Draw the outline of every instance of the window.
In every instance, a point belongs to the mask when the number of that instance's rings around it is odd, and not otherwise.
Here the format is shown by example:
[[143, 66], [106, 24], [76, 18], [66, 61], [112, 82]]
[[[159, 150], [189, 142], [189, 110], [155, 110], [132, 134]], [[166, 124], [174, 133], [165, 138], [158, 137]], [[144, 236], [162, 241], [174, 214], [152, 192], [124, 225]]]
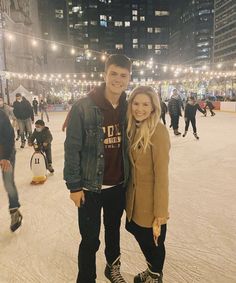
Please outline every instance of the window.
[[150, 51], [153, 47], [151, 44], [148, 44], [148, 48]]
[[81, 10], [81, 6], [74, 6], [76, 7], [72, 7], [72, 12], [76, 13]]
[[107, 26], [107, 21], [101, 20], [100, 22], [100, 26], [108, 27]]
[[132, 15], [138, 15], [138, 11], [136, 10], [132, 10]]
[[123, 44], [116, 44], [115, 47], [117, 49], [123, 49]]
[[97, 21], [92, 21], [89, 23], [93, 26], [96, 26], [97, 25]]
[[160, 11], [156, 10], [155, 12], [155, 16], [168, 16], [169, 14], [169, 12], [167, 11]]
[[84, 49], [88, 49], [88, 44], [84, 44]]
[[145, 16], [140, 16], [140, 21], [145, 21]]
[[100, 20], [105, 20], [106, 21], [107, 20], [107, 16], [105, 15], [100, 15]]
[[133, 21], [137, 21], [138, 19], [138, 17], [137, 16], [133, 16], [132, 19]]
[[125, 21], [125, 27], [130, 27], [130, 22], [129, 21]]
[[153, 28], [152, 27], [148, 27], [147, 30], [148, 33], [153, 33]]
[[133, 49], [138, 49], [138, 44], [133, 44]]
[[123, 22], [121, 21], [115, 21], [115, 26], [123, 26]]
[[134, 38], [133, 41], [133, 43], [138, 43], [138, 39]]
[[160, 33], [161, 32], [161, 28], [155, 28], [154, 31], [156, 33]]
[[84, 21], [83, 24], [84, 26], [88, 26], [88, 21]]
[[55, 12], [55, 17], [59, 19], [63, 19], [64, 18], [63, 11], [63, 10], [56, 9]]

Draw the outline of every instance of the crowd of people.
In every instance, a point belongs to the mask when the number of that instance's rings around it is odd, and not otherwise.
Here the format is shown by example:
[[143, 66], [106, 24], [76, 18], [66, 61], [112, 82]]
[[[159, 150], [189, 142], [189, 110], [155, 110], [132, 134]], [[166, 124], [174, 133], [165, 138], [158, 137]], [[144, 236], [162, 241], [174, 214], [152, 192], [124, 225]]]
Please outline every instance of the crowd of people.
[[[179, 128], [179, 118], [184, 110], [185, 122], [185, 138], [191, 121], [194, 135], [198, 139], [195, 116], [197, 110], [205, 114], [207, 110], [201, 109], [194, 97], [190, 97], [185, 109], [175, 88], [168, 105], [161, 101], [157, 93], [152, 87], [140, 86], [132, 90], [128, 99], [125, 92], [129, 83], [132, 65], [130, 59], [123, 55], [110, 55], [105, 64], [104, 83], [76, 102], [68, 114], [62, 129], [66, 130], [64, 172], [64, 179], [70, 194], [70, 198], [78, 209], [78, 222], [81, 239], [78, 254], [78, 268], [77, 283], [96, 283], [96, 256], [100, 243], [99, 237], [101, 224], [101, 214], [103, 210], [103, 222], [105, 234], [105, 250], [106, 266], [104, 272], [107, 279], [113, 283], [122, 283], [126, 282], [120, 271], [121, 262], [120, 241], [120, 229], [123, 212], [126, 211], [126, 230], [134, 236], [146, 261], [146, 269], [134, 277], [134, 283], [157, 283], [163, 282], [163, 270], [165, 259], [165, 241], [169, 216], [168, 207], [168, 193], [169, 179], [168, 172], [169, 162], [170, 140], [166, 125], [165, 114], [169, 112], [172, 127], [175, 135], [180, 135]], [[15, 152], [14, 131], [9, 119], [14, 119], [19, 129], [19, 135], [21, 139], [21, 147], [24, 148], [26, 140], [31, 147], [36, 141], [41, 147], [47, 158], [49, 171], [53, 173], [51, 149], [52, 134], [43, 120], [45, 114], [48, 122], [47, 106], [45, 102], [34, 99], [31, 105], [22, 95], [18, 93], [12, 109], [0, 100], [0, 164], [3, 175], [3, 182], [9, 198], [9, 209], [11, 216], [11, 223], [10, 228], [13, 232], [20, 227], [22, 220], [17, 190], [14, 180]], [[35, 122], [35, 129], [32, 133], [32, 124], [36, 115], [40, 106], [41, 118]]]

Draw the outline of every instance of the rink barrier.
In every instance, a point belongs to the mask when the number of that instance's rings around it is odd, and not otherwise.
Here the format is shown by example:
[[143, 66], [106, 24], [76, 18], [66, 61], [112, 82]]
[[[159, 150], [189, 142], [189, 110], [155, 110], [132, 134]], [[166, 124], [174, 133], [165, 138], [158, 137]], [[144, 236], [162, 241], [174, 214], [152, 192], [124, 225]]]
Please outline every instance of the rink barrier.
[[62, 112], [67, 111], [66, 106], [62, 104], [48, 104], [48, 109], [47, 107], [48, 112]]
[[232, 112], [236, 112], [236, 102], [221, 102], [220, 105], [220, 109], [221, 111]]

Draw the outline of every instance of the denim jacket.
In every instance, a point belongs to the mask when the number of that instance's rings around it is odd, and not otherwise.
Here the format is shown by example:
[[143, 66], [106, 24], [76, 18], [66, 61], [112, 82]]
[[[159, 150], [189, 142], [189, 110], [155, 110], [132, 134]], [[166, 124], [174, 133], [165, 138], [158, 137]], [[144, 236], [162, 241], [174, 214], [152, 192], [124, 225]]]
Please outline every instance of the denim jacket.
[[[103, 183], [104, 167], [104, 144], [103, 121], [103, 116], [101, 110], [90, 97], [81, 98], [81, 99], [73, 105], [68, 123], [66, 140], [64, 145], [65, 151], [64, 179], [68, 188], [71, 192], [80, 190], [84, 187], [90, 191], [100, 192]], [[121, 104], [120, 123], [122, 135], [122, 150], [124, 174], [124, 186], [126, 186], [128, 181], [129, 173], [128, 144], [126, 133], [126, 114], [127, 106], [126, 95], [122, 94]], [[102, 86], [98, 89], [93, 91], [102, 91]]]

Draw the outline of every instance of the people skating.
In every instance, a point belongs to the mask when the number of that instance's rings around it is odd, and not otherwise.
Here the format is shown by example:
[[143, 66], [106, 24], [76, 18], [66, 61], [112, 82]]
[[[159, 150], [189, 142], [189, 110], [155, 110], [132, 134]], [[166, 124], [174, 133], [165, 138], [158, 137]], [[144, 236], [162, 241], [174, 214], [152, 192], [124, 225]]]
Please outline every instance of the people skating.
[[204, 114], [205, 114], [205, 112], [199, 105], [196, 101], [194, 97], [190, 97], [187, 102], [184, 113], [185, 121], [185, 131], [183, 135], [184, 138], [187, 134], [190, 122], [191, 122], [193, 130], [193, 134], [196, 139], [200, 139], [199, 138], [197, 134], [196, 121], [196, 114], [197, 110]]
[[161, 103], [161, 118], [163, 122], [164, 125], [166, 125], [166, 121], [165, 116], [168, 111], [168, 110], [167, 106], [165, 102], [161, 100], [160, 105]]
[[11, 124], [9, 119], [5, 113], [1, 109], [0, 112], [0, 168], [1, 168], [4, 187], [7, 193], [9, 202], [9, 210], [11, 218], [11, 223], [10, 228], [12, 232], [16, 231], [21, 225], [22, 221], [22, 216], [19, 210], [20, 206], [17, 189], [15, 183], [14, 177], [15, 157], [15, 150], [14, 131]]
[[34, 113], [37, 117], [38, 113], [38, 102], [36, 98], [34, 98], [32, 102], [33, 109], [34, 111]]
[[160, 121], [160, 114], [161, 112], [159, 100], [153, 88], [145, 86], [139, 86], [132, 91], [128, 103], [128, 109], [127, 113], [128, 119], [127, 136], [128, 134], [130, 152], [129, 153], [131, 161], [131, 176], [126, 196], [126, 211], [127, 215], [126, 228], [129, 232], [133, 234], [139, 245], [144, 255], [147, 265], [147, 269], [135, 276], [134, 283], [148, 282], [153, 283], [162, 282], [163, 274], [163, 267], [165, 259], [165, 250], [166, 224], [169, 217], [168, 208], [168, 171], [170, 142], [168, 132], [166, 128]]
[[204, 116], [207, 116], [207, 109], [206, 111], [207, 107], [208, 107], [210, 111], [212, 117], [213, 115], [214, 117], [215, 113], [213, 110], [215, 108], [212, 102], [208, 99], [206, 99], [205, 103], [205, 107], [204, 108], [205, 112]]
[[36, 139], [37, 145], [41, 150], [41, 151], [45, 153], [47, 161], [47, 168], [52, 174], [54, 171], [54, 170], [52, 166], [52, 160], [51, 145], [53, 138], [51, 133], [48, 127], [46, 127], [44, 121], [42, 120], [37, 120], [35, 123], [35, 129], [33, 133], [29, 139], [29, 146], [32, 146]]
[[129, 173], [129, 162], [127, 152], [126, 121], [126, 112], [127, 104], [125, 91], [130, 80], [131, 62], [125, 55], [110, 55], [105, 63], [104, 84], [92, 90], [86, 97], [81, 99], [73, 105], [69, 117], [66, 134], [65, 147], [65, 158], [64, 177], [72, 200], [78, 208], [79, 228], [82, 240], [79, 247], [78, 260], [78, 266], [79, 270], [77, 279], [77, 283], [95, 283], [96, 277], [96, 254], [100, 244], [99, 237], [101, 222], [101, 211], [103, 208], [103, 215], [105, 231], [105, 253], [106, 261], [105, 276], [113, 283], [126, 283], [120, 272], [120, 229], [121, 219], [125, 205], [125, 194]]
[[27, 133], [27, 138], [31, 137], [32, 131], [32, 122], [34, 122], [34, 116], [32, 108], [30, 102], [24, 97], [19, 93], [17, 93], [16, 96], [16, 101], [14, 101], [13, 106], [14, 109], [13, 112], [17, 120], [17, 121], [19, 128], [19, 132], [21, 139], [21, 148], [24, 148], [25, 144], [25, 130]]
[[39, 105], [39, 110], [41, 113], [41, 120], [45, 120], [42, 118], [44, 118], [44, 114], [46, 115], [47, 121], [48, 123], [49, 121], [49, 117], [48, 112], [47, 110], [48, 106], [47, 102], [42, 99], [41, 98]]
[[179, 135], [182, 134], [178, 131], [179, 125], [179, 117], [182, 116], [181, 110], [182, 104], [181, 100], [176, 89], [174, 89], [171, 98], [168, 103], [168, 109], [171, 120], [171, 125], [169, 126], [174, 128], [173, 129], [175, 135]]

